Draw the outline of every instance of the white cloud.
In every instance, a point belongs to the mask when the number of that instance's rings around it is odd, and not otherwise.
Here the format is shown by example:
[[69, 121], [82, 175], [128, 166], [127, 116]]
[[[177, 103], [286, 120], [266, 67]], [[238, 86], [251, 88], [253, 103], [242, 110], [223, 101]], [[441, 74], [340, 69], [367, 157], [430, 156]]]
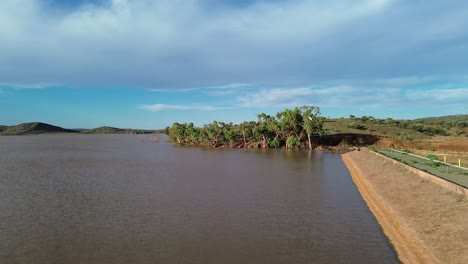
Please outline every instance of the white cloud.
[[0, 83], [0, 86], [5, 87], [17, 89], [43, 89], [61, 86], [59, 84], [47, 83]]
[[205, 94], [209, 96], [234, 96], [239, 94], [241, 92], [237, 89], [223, 89], [221, 90], [212, 90], [204, 91]]
[[158, 104], [153, 104], [151, 105], [142, 105], [138, 108], [140, 109], [149, 110], [147, 111], [155, 112], [167, 110], [196, 110], [211, 111], [215, 110], [226, 109], [226, 108], [217, 107], [206, 105], [178, 105]]
[[231, 83], [229, 84], [218, 86], [209, 87], [209, 88], [214, 89], [228, 89], [239, 88], [252, 86], [252, 84], [244, 83]]
[[[211, 86], [203, 88], [202, 87], [198, 88], [184, 88], [173, 90], [175, 89], [165, 88], [155, 88], [147, 89], [147, 90], [155, 92], [190, 92], [204, 90], [209, 90], [211, 94], [212, 93], [218, 93], [218, 91], [214, 92], [212, 91], [215, 90], [227, 90], [232, 89], [243, 88], [252, 86], [252, 84], [242, 83], [232, 83], [230, 84], [218, 86]], [[220, 95], [227, 91], [219, 91]]]
[[190, 92], [200, 90], [197, 88], [191, 88], [179, 89], [173, 90], [175, 89], [166, 89], [150, 88], [152, 89], [147, 89], [148, 91], [155, 92], [179, 92], [183, 93], [186, 92]]
[[453, 88], [413, 89], [391, 88], [371, 88], [347, 86], [334, 86], [336, 87], [318, 88], [269, 89], [253, 91], [245, 95], [237, 97], [238, 107], [274, 107], [278, 108], [302, 106], [303, 105], [316, 105], [322, 107], [351, 107], [358, 108], [363, 106], [370, 107], [407, 107], [411, 105], [418, 106], [431, 106], [438, 107], [443, 106], [462, 105], [468, 103], [468, 88]]
[[308, 96], [314, 93], [313, 89], [307, 88], [294, 88], [292, 89], [263, 89], [259, 91], [249, 93], [238, 97], [239, 105], [243, 107], [262, 107], [269, 106], [286, 107], [296, 105], [301, 103], [304, 96]]
[[412, 100], [419, 101], [424, 104], [425, 103], [433, 104], [440, 103], [450, 103], [448, 102], [457, 103], [462, 103], [466, 106], [468, 112], [468, 88], [458, 88], [444, 89], [434, 88], [436, 89], [424, 90], [410, 90], [405, 93], [406, 97]]
[[[171, 87], [206, 87], [211, 84], [233, 81], [232, 73], [248, 72], [266, 63], [272, 63], [271, 55], [294, 47], [296, 43], [306, 43], [339, 25], [343, 25], [351, 20], [377, 12], [385, 7], [389, 1], [355, 1], [338, 1], [325, 5], [307, 1], [268, 2], [260, 1], [245, 8], [222, 9], [213, 11], [202, 1], [192, 0], [144, 0], [138, 1], [112, 0], [103, 5], [89, 4], [70, 11], [53, 10], [41, 0], [5, 0], [0, 2], [0, 36], [2, 40], [0, 77], [14, 83], [24, 79], [28, 82], [37, 82], [41, 79], [47, 82], [89, 86], [143, 86], [166, 85]], [[233, 88], [246, 85], [233, 83], [222, 87]], [[252, 71], [247, 79], [257, 79]], [[284, 58], [273, 63], [282, 63]], [[292, 49], [286, 53], [296, 53]]]
[[240, 88], [253, 83], [261, 87], [302, 87], [315, 83], [326, 83], [328, 87], [333, 80], [346, 79], [368, 82], [385, 77], [396, 82], [409, 76], [440, 76], [442, 81], [460, 81], [456, 76], [468, 71], [466, 56], [468, 4], [461, 1], [338, 0], [330, 1], [253, 1], [242, 7], [205, 0], [110, 0], [97, 4], [88, 4], [66, 11], [50, 7], [47, 0], [1, 0], [0, 5], [0, 38], [2, 42], [0, 52], [0, 81], [10, 83], [59, 83], [65, 86], [112, 87], [164, 87], [168, 89], [184, 89], [196, 87], [215, 87], [227, 89]]

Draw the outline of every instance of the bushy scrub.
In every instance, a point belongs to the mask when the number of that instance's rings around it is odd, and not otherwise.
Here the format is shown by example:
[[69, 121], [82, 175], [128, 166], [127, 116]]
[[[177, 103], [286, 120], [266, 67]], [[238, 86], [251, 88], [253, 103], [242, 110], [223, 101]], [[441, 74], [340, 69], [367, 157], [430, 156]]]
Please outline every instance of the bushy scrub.
[[286, 147], [291, 149], [298, 148], [300, 146], [300, 142], [297, 138], [296, 136], [292, 135], [288, 137], [286, 143]]
[[274, 139], [269, 142], [269, 146], [273, 148], [279, 148], [281, 145], [281, 143], [278, 137], [275, 137]]
[[362, 130], [366, 129], [366, 127], [356, 122], [351, 122], [347, 124], [348, 128], [350, 128]]

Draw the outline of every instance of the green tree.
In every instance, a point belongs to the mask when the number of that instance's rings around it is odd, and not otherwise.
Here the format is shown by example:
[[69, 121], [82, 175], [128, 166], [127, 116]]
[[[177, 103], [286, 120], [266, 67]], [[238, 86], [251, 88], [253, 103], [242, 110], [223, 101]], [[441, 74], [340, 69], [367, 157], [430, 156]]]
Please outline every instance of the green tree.
[[206, 132], [207, 135], [210, 142], [210, 145], [215, 146], [217, 146], [222, 142], [223, 138], [222, 128], [219, 125], [217, 121], [214, 121], [210, 124], [205, 126]]
[[[234, 146], [242, 142], [244, 147], [250, 142], [255, 141], [261, 144], [262, 149], [270, 147], [277, 148], [285, 145], [289, 148], [295, 148], [300, 146], [307, 140], [310, 149], [313, 147], [313, 138], [322, 135], [324, 118], [320, 116], [319, 108], [314, 106], [305, 106], [300, 108], [287, 109], [272, 116], [262, 113], [257, 116], [257, 121], [244, 122], [238, 125], [215, 121], [200, 128], [195, 127], [193, 123], [174, 123], [171, 127], [167, 127], [165, 131], [168, 135], [170, 140], [179, 144], [199, 145], [208, 146]], [[303, 137], [307, 134], [307, 138]]]
[[289, 149], [293, 149], [299, 147], [301, 144], [298, 138], [294, 135], [290, 135], [287, 139], [286, 144], [286, 148]]
[[321, 135], [323, 132], [323, 128], [324, 118], [320, 116], [320, 111], [319, 107], [313, 106], [304, 106], [300, 109], [302, 110], [303, 127], [307, 134], [308, 142], [309, 149], [312, 149], [312, 145], [311, 136], [316, 135]]
[[248, 146], [247, 145], [247, 140], [251, 138], [253, 136], [252, 131], [252, 130], [255, 125], [249, 122], [242, 122], [238, 127], [239, 132], [240, 130], [240, 135], [242, 136], [244, 147]]
[[281, 142], [278, 136], [276, 136], [269, 142], [269, 146], [275, 148], [279, 148], [281, 146]]
[[262, 148], [267, 148], [268, 146], [267, 142], [268, 142], [270, 131], [268, 128], [268, 121], [271, 117], [270, 116], [263, 113], [262, 113], [258, 115], [257, 114], [258, 120], [257, 125], [254, 127], [253, 132], [254, 136], [257, 140], [260, 139], [262, 143]]
[[181, 144], [185, 143], [185, 124], [180, 124], [177, 122], [175, 122], [171, 128], [169, 130], [169, 137], [172, 141], [176, 140], [179, 144]]
[[284, 135], [285, 138], [287, 138], [291, 135], [294, 134], [298, 139], [302, 138], [302, 134], [303, 128], [302, 126], [303, 120], [302, 114], [299, 108], [296, 107], [295, 109], [286, 109], [282, 112], [278, 112], [276, 116], [278, 120], [279, 124], [278, 124], [281, 131]]
[[224, 135], [225, 142], [230, 143], [228, 144], [233, 145], [236, 140], [236, 133], [233, 128], [233, 125], [231, 124], [224, 124], [223, 128], [222, 126], [223, 131], [223, 135]]

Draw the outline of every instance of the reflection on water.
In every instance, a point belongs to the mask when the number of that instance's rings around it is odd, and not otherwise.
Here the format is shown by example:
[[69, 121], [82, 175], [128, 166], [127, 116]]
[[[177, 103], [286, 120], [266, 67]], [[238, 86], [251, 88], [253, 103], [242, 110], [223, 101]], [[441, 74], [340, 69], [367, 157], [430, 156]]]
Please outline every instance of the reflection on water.
[[158, 143], [150, 142], [150, 136], [124, 135], [46, 135], [40, 136], [0, 137], [0, 263], [274, 263], [397, 263], [396, 256], [356, 190], [339, 155], [325, 152], [190, 148], [173, 146], [163, 140]]

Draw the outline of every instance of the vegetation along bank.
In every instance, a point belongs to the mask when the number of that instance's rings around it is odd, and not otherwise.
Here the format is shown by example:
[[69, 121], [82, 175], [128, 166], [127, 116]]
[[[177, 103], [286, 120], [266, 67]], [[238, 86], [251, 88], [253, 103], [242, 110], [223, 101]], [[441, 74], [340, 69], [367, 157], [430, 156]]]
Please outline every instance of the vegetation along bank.
[[257, 115], [258, 119], [257, 121], [244, 122], [237, 125], [230, 123], [219, 122], [215, 121], [202, 127], [195, 127], [193, 123], [187, 124], [174, 123], [172, 127], [167, 127], [165, 131], [169, 136], [170, 140], [179, 144], [190, 145], [218, 147], [222, 146], [227, 147], [247, 147], [270, 148], [277, 148], [284, 147], [292, 149], [306, 145], [310, 150], [319, 144], [318, 140], [324, 133], [323, 126], [325, 118], [320, 116], [320, 112], [319, 107], [313, 106], [304, 106], [291, 109], [286, 109], [272, 116], [262, 113]]
[[286, 109], [272, 116], [264, 113], [258, 114], [256, 121], [246, 121], [240, 124], [227, 123], [216, 121], [198, 128], [192, 123], [175, 123], [170, 127], [166, 127], [163, 132], [169, 135], [171, 141], [181, 145], [213, 147], [260, 148], [307, 148], [311, 149], [319, 147], [342, 147], [347, 145], [362, 146], [378, 144], [388, 147], [424, 148], [432, 145], [420, 141], [436, 136], [468, 137], [468, 115], [449, 116], [436, 118], [429, 118], [410, 120], [395, 120], [391, 118], [381, 119], [370, 116], [356, 117], [352, 115], [347, 118], [326, 118], [321, 115], [319, 107], [313, 106], [305, 106], [292, 109]]

